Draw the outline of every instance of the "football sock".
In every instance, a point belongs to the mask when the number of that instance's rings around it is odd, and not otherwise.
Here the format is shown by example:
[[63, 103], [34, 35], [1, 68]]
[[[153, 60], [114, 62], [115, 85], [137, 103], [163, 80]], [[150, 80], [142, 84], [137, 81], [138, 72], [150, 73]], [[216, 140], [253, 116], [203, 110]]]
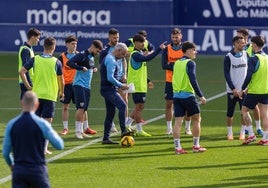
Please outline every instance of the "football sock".
[[142, 130], [142, 123], [137, 123], [136, 126], [137, 132], [141, 132]]
[[87, 120], [83, 122], [83, 127], [85, 131], [88, 127], [89, 129], [89, 125]]
[[247, 126], [243, 125], [242, 124], [240, 134], [245, 134], [246, 127]]
[[185, 128], [186, 130], [190, 130], [190, 128], [191, 120], [189, 121], [185, 121]]
[[263, 136], [262, 140], [268, 140], [268, 131], [263, 131]]
[[126, 124], [127, 127], [130, 127], [134, 120], [135, 119], [133, 119], [130, 117], [129, 117]]
[[259, 120], [257, 121], [255, 121], [256, 126], [256, 130], [261, 129], [261, 121]]
[[174, 141], [175, 149], [179, 149], [177, 150], [183, 149], [181, 148], [180, 139], [174, 139]]
[[83, 132], [83, 124], [79, 121], [75, 121], [76, 130], [74, 131], [79, 132]]
[[125, 119], [125, 123], [127, 126], [127, 122], [129, 118], [129, 117], [126, 117]]
[[64, 129], [68, 129], [68, 121], [63, 121], [63, 125]]
[[172, 130], [172, 121], [166, 121], [167, 126], [167, 130]]
[[249, 136], [254, 136], [255, 135], [253, 131], [253, 126], [251, 125], [249, 126], [247, 126], [247, 128]]
[[193, 137], [193, 145], [199, 147], [199, 141], [200, 137]]
[[228, 135], [233, 135], [232, 128], [232, 126], [228, 126], [227, 129], [228, 131]]

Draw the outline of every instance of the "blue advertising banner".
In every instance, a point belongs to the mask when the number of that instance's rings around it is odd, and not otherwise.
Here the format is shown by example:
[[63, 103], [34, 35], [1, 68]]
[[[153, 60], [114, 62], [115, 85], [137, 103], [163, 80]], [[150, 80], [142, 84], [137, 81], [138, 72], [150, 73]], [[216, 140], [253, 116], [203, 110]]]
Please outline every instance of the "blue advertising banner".
[[[187, 40], [196, 43], [198, 52], [199, 54], [216, 55], [222, 55], [228, 52], [232, 47], [232, 37], [236, 35], [236, 31], [237, 27], [208, 27], [204, 26], [202, 27], [181, 27], [183, 35], [183, 41]], [[44, 38], [51, 36], [55, 37], [57, 40], [57, 47], [56, 52], [61, 52], [66, 50], [65, 45], [65, 38], [69, 35], [75, 35], [79, 38], [78, 50], [82, 50], [88, 48], [92, 40], [99, 39], [105, 44], [108, 42], [108, 31], [112, 26], [107, 27], [107, 26], [92, 27], [84, 26], [39, 26], [37, 27], [42, 33], [41, 39], [38, 46], [34, 47], [35, 51], [41, 52]], [[166, 41], [170, 42], [170, 33], [174, 26], [115, 26], [120, 32], [120, 41], [123, 42], [132, 36], [140, 30], [145, 29], [148, 34], [148, 40], [158, 47], [162, 42]], [[5, 40], [0, 40], [0, 51], [11, 51], [15, 52], [18, 51], [20, 45], [27, 40], [26, 36], [27, 30], [31, 27], [25, 24], [26, 25], [18, 25], [6, 26], [0, 25], [0, 35], [5, 36]], [[265, 37], [265, 41], [268, 42], [268, 28], [261, 28], [249, 27], [251, 36], [257, 35], [261, 35]], [[267, 53], [267, 43], [264, 49]]]
[[227, 26], [267, 26], [268, 10], [268, 0], [198, 0], [181, 0], [179, 1], [174, 1], [175, 5], [174, 18], [175, 24], [184, 25], [199, 25], [206, 26], [210, 25]]
[[39, 45], [35, 47], [35, 51], [42, 51], [42, 45], [45, 37], [52, 36], [57, 39], [57, 47], [56, 52], [65, 51], [65, 38], [69, 35], [76, 35], [79, 40], [78, 50], [87, 49], [93, 39], [101, 39], [105, 45], [107, 42], [107, 33], [110, 28], [115, 27], [120, 31], [120, 40], [123, 42], [142, 29], [147, 30], [149, 40], [156, 46], [160, 44], [164, 41], [170, 41], [170, 33], [174, 25], [179, 25], [183, 32], [183, 40], [194, 41], [197, 45], [197, 49], [200, 54], [224, 54], [232, 48], [231, 39], [236, 34], [235, 30], [241, 25], [248, 27], [251, 35], [264, 35], [267, 42], [268, 30], [264, 27], [268, 16], [268, 11], [266, 12], [268, 5], [268, 0], [182, 0], [178, 1], [166, 0], [157, 0], [151, 1], [147, 0], [129, 1], [115, 0], [103, 1], [105, 0], [95, 1], [84, 0], [70, 1], [66, 0], [60, 1], [27, 0], [17, 1], [9, 0], [11, 1], [0, 1], [0, 34], [5, 40], [0, 40], [0, 51], [18, 51], [20, 45], [27, 40], [26, 34], [29, 27], [35, 27], [42, 31], [42, 35]]

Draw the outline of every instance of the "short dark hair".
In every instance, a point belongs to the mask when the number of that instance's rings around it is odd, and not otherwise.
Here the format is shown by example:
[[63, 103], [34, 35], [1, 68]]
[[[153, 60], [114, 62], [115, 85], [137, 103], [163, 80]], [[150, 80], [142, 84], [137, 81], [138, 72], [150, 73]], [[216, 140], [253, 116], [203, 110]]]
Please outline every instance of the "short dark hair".
[[145, 42], [145, 38], [141, 35], [139, 34], [137, 34], [133, 36], [133, 42], [137, 42], [135, 41], [140, 42]]
[[41, 34], [41, 33], [38, 29], [34, 28], [30, 28], [27, 33], [27, 38], [29, 39], [33, 36], [40, 36]]
[[65, 40], [65, 43], [70, 43], [74, 41], [76, 41], [77, 43], [78, 40], [76, 36], [72, 35], [68, 36]]
[[233, 44], [239, 40], [244, 39], [243, 37], [239, 36], [234, 36], [232, 40], [232, 42]]
[[181, 29], [177, 28], [174, 28], [171, 33], [174, 35], [177, 34], [181, 34]]
[[196, 46], [194, 43], [187, 41], [185, 41], [182, 45], [182, 52], [184, 53], [189, 49], [190, 49], [194, 48], [195, 50]]
[[104, 49], [103, 48], [103, 43], [99, 40], [94, 40], [92, 41], [92, 45], [93, 45], [100, 50]]
[[48, 49], [48, 50], [52, 48], [52, 46], [56, 44], [56, 39], [52, 37], [47, 37], [44, 41], [44, 49]]
[[236, 30], [238, 33], [242, 33], [244, 37], [245, 36], [249, 36], [249, 30], [245, 28], [240, 28]]
[[119, 33], [119, 31], [117, 29], [113, 28], [111, 28], [108, 32], [109, 35], [114, 35]]
[[145, 37], [147, 37], [147, 32], [145, 30], [141, 30], [137, 33]]
[[258, 47], [262, 48], [264, 46], [265, 42], [264, 37], [259, 35], [255, 36], [254, 35], [251, 39], [251, 42], [256, 44]]

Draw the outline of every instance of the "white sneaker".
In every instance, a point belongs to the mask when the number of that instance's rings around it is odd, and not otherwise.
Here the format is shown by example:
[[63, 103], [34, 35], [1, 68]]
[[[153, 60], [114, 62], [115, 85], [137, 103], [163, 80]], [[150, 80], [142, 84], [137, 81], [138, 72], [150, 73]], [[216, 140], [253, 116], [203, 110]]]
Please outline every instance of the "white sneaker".
[[190, 135], [192, 135], [192, 131], [190, 129], [186, 129], [185, 132], [185, 134]]
[[172, 135], [173, 134], [172, 129], [167, 129], [166, 134], [167, 135]]
[[80, 133], [82, 134], [82, 137], [88, 138], [92, 138], [92, 136], [84, 133]]
[[76, 132], [75, 134], [78, 139], [83, 139], [84, 137], [83, 138], [83, 133], [79, 132]]

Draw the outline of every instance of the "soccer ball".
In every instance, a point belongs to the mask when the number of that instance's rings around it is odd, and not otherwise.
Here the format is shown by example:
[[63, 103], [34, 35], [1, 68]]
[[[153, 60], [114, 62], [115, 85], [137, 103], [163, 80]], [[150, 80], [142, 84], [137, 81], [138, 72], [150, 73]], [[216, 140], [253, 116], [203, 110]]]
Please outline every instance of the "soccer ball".
[[133, 137], [128, 135], [129, 136], [125, 136], [121, 139], [121, 143], [122, 147], [130, 147], [134, 146], [135, 142], [135, 141]]

